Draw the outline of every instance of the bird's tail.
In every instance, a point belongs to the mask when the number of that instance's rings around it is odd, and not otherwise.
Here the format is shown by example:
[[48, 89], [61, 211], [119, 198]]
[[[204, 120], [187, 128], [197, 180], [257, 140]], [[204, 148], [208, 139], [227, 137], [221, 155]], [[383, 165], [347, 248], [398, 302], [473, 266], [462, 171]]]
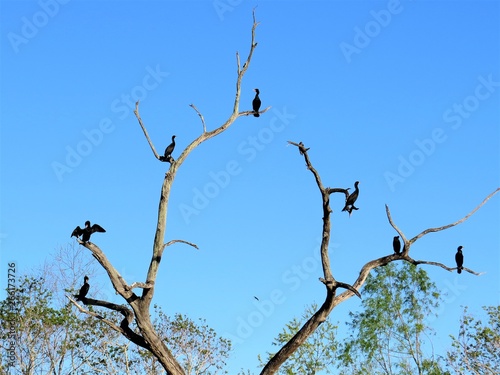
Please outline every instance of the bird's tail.
[[260, 114], [257, 112], [255, 112], [254, 115], [254, 117], [260, 117]]
[[458, 268], [457, 271], [458, 274], [461, 274], [462, 270], [462, 268]]

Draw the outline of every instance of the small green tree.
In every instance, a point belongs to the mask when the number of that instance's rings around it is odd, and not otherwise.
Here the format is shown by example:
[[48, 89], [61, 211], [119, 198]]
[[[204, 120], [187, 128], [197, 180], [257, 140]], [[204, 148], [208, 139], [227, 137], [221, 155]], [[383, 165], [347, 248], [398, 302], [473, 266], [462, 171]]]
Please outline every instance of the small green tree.
[[[339, 344], [336, 338], [337, 326], [333, 325], [327, 318], [308, 339], [304, 344], [300, 346], [290, 358], [279, 369], [278, 374], [289, 375], [313, 375], [320, 371], [330, 372], [335, 362], [336, 352]], [[289, 322], [272, 344], [276, 346], [281, 347], [291, 339], [299, 330], [305, 321], [317, 310], [318, 306], [314, 304], [306, 308], [300, 319], [295, 318]], [[259, 355], [259, 360], [262, 365], [268, 362], [262, 360]], [[274, 354], [268, 353], [268, 358], [272, 358]]]
[[57, 375], [67, 374], [73, 371], [82, 372], [100, 368], [107, 368], [106, 363], [105, 351], [99, 351], [100, 347], [106, 347], [105, 343], [113, 341], [109, 335], [112, 331], [98, 321], [89, 319], [82, 321], [75, 316], [72, 305], [58, 306], [54, 304], [54, 292], [46, 287], [45, 278], [32, 275], [28, 275], [21, 278], [17, 287], [10, 291], [10, 298], [0, 302], [0, 318], [3, 324], [0, 333], [0, 347], [4, 352], [10, 344], [7, 338], [11, 336], [11, 327], [15, 332], [15, 344], [12, 351], [15, 358], [14, 367], [10, 369], [12, 373], [21, 373], [26, 375], [37, 374], [48, 374]]
[[363, 289], [362, 312], [350, 313], [351, 322], [347, 323], [353, 333], [341, 346], [339, 357], [340, 374], [443, 374], [438, 362], [434, 357], [432, 352], [428, 357], [424, 350], [425, 343], [429, 341], [431, 330], [426, 324], [425, 318], [434, 312], [438, 305], [440, 296], [435, 284], [429, 278], [426, 271], [411, 264], [405, 262], [399, 266], [393, 263], [375, 269], [373, 274], [368, 277]]
[[491, 306], [487, 307], [483, 307], [488, 316], [488, 324], [486, 325], [480, 320], [467, 313], [467, 308], [465, 308], [460, 324], [458, 337], [451, 336], [452, 340], [452, 350], [448, 351], [447, 356], [447, 362], [456, 374], [468, 374], [493, 375], [500, 374], [500, 306]]
[[[196, 322], [185, 315], [179, 313], [175, 314], [173, 318], [164, 313], [159, 305], [154, 305], [156, 316], [153, 322], [153, 326], [159, 335], [172, 350], [173, 357], [183, 366], [187, 375], [213, 375], [221, 373], [228, 373], [223, 369], [226, 365], [225, 361], [229, 356], [231, 348], [231, 341], [218, 336], [215, 331], [206, 324], [206, 320], [201, 318]], [[150, 352], [140, 348], [134, 348], [139, 357], [135, 357], [135, 368], [147, 370], [147, 374], [164, 374], [165, 372], [162, 366]]]

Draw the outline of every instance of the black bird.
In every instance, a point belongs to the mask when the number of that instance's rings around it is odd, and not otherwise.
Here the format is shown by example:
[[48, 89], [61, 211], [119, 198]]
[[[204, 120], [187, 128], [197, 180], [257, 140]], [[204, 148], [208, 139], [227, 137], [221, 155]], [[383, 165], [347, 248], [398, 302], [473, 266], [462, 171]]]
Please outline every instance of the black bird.
[[401, 244], [399, 238], [399, 236], [394, 236], [393, 243], [393, 247], [395, 255], [396, 254], [400, 254], [401, 252]]
[[83, 228], [83, 229], [78, 226], [74, 229], [71, 235], [71, 237], [75, 236], [75, 237], [79, 238], [78, 237], [82, 236], [82, 240], [83, 242], [87, 242], [90, 240], [90, 236], [95, 232], [106, 232], [100, 225], [96, 224], [92, 225], [91, 227], [90, 222], [91, 221], [86, 221], [85, 224], [85, 228]]
[[354, 206], [359, 194], [359, 190], [358, 187], [359, 181], [354, 182], [355, 190], [355, 191], [349, 195], [346, 201], [345, 205], [342, 211], [346, 211], [350, 213], [348, 214], [351, 215], [353, 209], [358, 211], [358, 208]]
[[85, 299], [90, 287], [90, 286], [88, 283], [89, 278], [90, 277], [86, 276], [84, 278], [84, 283], [80, 289], [79, 294], [78, 294], [74, 296], [77, 300], [83, 300]]
[[160, 160], [164, 162], [168, 162], [172, 159], [171, 155], [174, 150], [175, 146], [175, 135], [173, 135], [172, 138], [172, 143], [165, 149], [164, 156], [160, 156]]
[[260, 117], [259, 110], [261, 106], [261, 101], [259, 97], [260, 92], [257, 88], [253, 90], [257, 93], [256, 94], [252, 102], [252, 105], [255, 117]]
[[463, 267], [463, 263], [464, 257], [462, 251], [463, 246], [459, 246], [457, 249], [457, 254], [456, 252], [455, 258], [457, 266], [457, 273], [460, 274], [461, 274]]

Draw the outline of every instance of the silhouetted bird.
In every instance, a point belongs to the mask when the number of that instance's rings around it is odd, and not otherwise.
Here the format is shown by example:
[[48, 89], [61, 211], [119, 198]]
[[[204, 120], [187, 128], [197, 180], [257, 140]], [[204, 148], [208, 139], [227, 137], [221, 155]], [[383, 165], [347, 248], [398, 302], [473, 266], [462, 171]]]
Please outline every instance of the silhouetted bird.
[[260, 117], [259, 110], [261, 106], [261, 101], [259, 97], [260, 92], [257, 88], [253, 90], [257, 93], [256, 94], [252, 102], [252, 105], [255, 117]]
[[457, 273], [460, 274], [461, 274], [463, 267], [463, 263], [464, 257], [462, 251], [463, 246], [459, 246], [457, 249], [457, 254], [456, 252], [455, 258], [457, 266]]
[[358, 210], [358, 208], [354, 206], [359, 194], [359, 190], [358, 187], [359, 181], [354, 182], [355, 190], [355, 191], [349, 195], [347, 199], [344, 208], [343, 207], [342, 211], [348, 211], [350, 216], [353, 210]]
[[83, 242], [87, 242], [90, 240], [90, 236], [95, 232], [106, 232], [100, 225], [96, 224], [90, 226], [90, 221], [86, 221], [85, 224], [85, 228], [83, 228], [83, 229], [78, 226], [74, 229], [71, 235], [71, 237], [75, 236], [75, 237], [79, 238], [78, 237], [82, 236], [82, 240]]
[[160, 160], [164, 162], [168, 162], [172, 159], [171, 155], [174, 150], [175, 146], [175, 135], [173, 135], [172, 138], [172, 143], [165, 149], [164, 156], [160, 156]]
[[396, 254], [400, 254], [401, 252], [401, 244], [399, 238], [399, 236], [394, 236], [393, 243], [393, 247], [395, 255]]
[[90, 277], [86, 276], [84, 278], [84, 283], [80, 289], [79, 294], [73, 296], [78, 300], [76, 301], [85, 299], [90, 287], [90, 286], [88, 283], [89, 278]]
[[254, 298], [258, 301], [260, 301], [258, 297], [254, 296]]

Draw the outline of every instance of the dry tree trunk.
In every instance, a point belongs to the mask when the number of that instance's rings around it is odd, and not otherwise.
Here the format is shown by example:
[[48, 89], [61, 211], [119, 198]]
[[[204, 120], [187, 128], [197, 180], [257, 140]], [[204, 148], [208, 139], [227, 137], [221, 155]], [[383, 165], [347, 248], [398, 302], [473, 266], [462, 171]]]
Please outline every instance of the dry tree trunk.
[[[81, 301], [86, 305], [99, 306], [122, 313], [124, 317], [120, 324], [116, 323], [82, 307], [78, 303], [68, 296], [72, 303], [82, 312], [100, 319], [114, 330], [124, 335], [127, 339], [151, 352], [158, 360], [169, 375], [184, 375], [185, 372], [156, 332], [150, 319], [150, 305], [154, 295], [157, 275], [163, 252], [167, 246], [179, 242], [198, 248], [196, 245], [184, 240], [172, 240], [166, 243], [165, 238], [168, 203], [171, 187], [178, 169], [190, 153], [202, 143], [218, 135], [228, 129], [238, 117], [253, 115], [254, 111], [239, 111], [239, 104], [241, 93], [241, 82], [250, 64], [253, 53], [257, 45], [255, 41], [255, 32], [258, 25], [256, 21], [254, 11], [251, 35], [251, 43], [248, 57], [241, 68], [239, 54], [236, 52], [237, 73], [235, 97], [232, 112], [224, 124], [213, 130], [207, 131], [203, 116], [193, 104], [189, 105], [196, 111], [201, 120], [203, 129], [201, 134], [184, 149], [177, 160], [169, 159], [170, 164], [162, 185], [159, 203], [157, 223], [151, 260], [147, 274], [146, 282], [135, 282], [130, 285], [123, 279], [98, 246], [90, 242], [78, 241], [89, 250], [105, 270], [116, 292], [127, 302], [123, 305], [119, 305], [105, 301], [85, 298]], [[161, 160], [150, 138], [139, 114], [139, 103], [138, 101], [134, 112], [156, 159]], [[133, 292], [134, 288], [143, 288], [140, 296]], [[135, 321], [138, 329], [134, 331], [129, 325]], [[259, 112], [264, 114], [270, 107]]]
[[[236, 52], [237, 68], [236, 89], [233, 110], [226, 122], [212, 131], [207, 131], [203, 116], [194, 104], [190, 105], [197, 113], [202, 123], [202, 133], [183, 150], [177, 160], [170, 159], [170, 164], [162, 185], [159, 203], [157, 223], [151, 261], [148, 269], [146, 282], [135, 282], [129, 285], [116, 270], [99, 247], [91, 242], [78, 241], [89, 250], [105, 270], [116, 292], [125, 300], [127, 304], [119, 305], [110, 302], [86, 298], [82, 300], [83, 304], [103, 307], [120, 313], [125, 317], [119, 324], [83, 307], [70, 297], [67, 298], [82, 312], [101, 320], [116, 331], [124, 335], [127, 339], [151, 352], [158, 360], [169, 375], [185, 375], [184, 371], [155, 330], [150, 319], [150, 305], [154, 295], [156, 278], [163, 252], [167, 246], [179, 242], [198, 248], [195, 244], [179, 239], [171, 240], [165, 243], [166, 223], [169, 197], [172, 184], [178, 169], [190, 153], [203, 142], [227, 130], [238, 117], [253, 115], [253, 110], [239, 112], [239, 105], [242, 79], [250, 64], [253, 53], [257, 45], [255, 41], [255, 32], [258, 25], [254, 11], [249, 54], [245, 62], [241, 67], [239, 54]], [[402, 260], [415, 264], [426, 264], [438, 266], [450, 271], [455, 269], [436, 262], [411, 259], [409, 254], [411, 245], [421, 237], [431, 232], [440, 231], [459, 224], [466, 220], [500, 189], [496, 190], [469, 214], [457, 222], [441, 227], [428, 229], [409, 240], [393, 222], [388, 208], [386, 205], [387, 216], [390, 223], [404, 241], [404, 248], [402, 254], [393, 254], [370, 261], [361, 268], [359, 276], [352, 285], [338, 281], [332, 276], [328, 251], [331, 228], [331, 220], [330, 195], [334, 193], [343, 193], [347, 199], [348, 189], [324, 187], [318, 173], [313, 167], [309, 159], [308, 150], [302, 143], [288, 142], [298, 147], [305, 160], [308, 169], [312, 172], [322, 196], [323, 214], [323, 231], [320, 249], [323, 271], [323, 277], [319, 280], [325, 285], [326, 295], [324, 303], [303, 326], [292, 339], [281, 348], [269, 361], [260, 374], [267, 375], [276, 373], [280, 367], [307, 339], [328, 316], [337, 305], [355, 295], [361, 297], [358, 291], [364, 283], [371, 269], [381, 266], [393, 261]], [[156, 159], [160, 159], [139, 114], [139, 101], [134, 112]], [[140, 296], [133, 292], [134, 288], [141, 288], [142, 292]], [[337, 288], [347, 289], [337, 296]], [[134, 321], [137, 326], [136, 330], [129, 327]], [[468, 272], [479, 275], [470, 269], [464, 268]], [[259, 112], [265, 113], [270, 107]]]
[[[361, 269], [358, 277], [352, 285], [336, 281], [331, 272], [328, 254], [328, 248], [331, 226], [330, 218], [331, 210], [329, 201], [331, 193], [344, 193], [347, 199], [348, 193], [347, 189], [324, 187], [318, 173], [311, 164], [308, 154], [308, 150], [303, 143], [288, 142], [293, 145], [298, 147], [300, 154], [304, 156], [307, 168], [313, 174], [322, 197], [323, 213], [323, 227], [322, 242], [320, 246], [320, 251], [324, 276], [319, 280], [326, 286], [326, 296], [323, 304], [285, 345], [273, 356], [262, 370], [260, 375], [268, 375], [275, 374], [286, 360], [292, 356], [296, 349], [301, 346], [320, 324], [324, 322], [333, 309], [339, 304], [355, 295], [361, 298], [359, 292], [370, 272], [374, 268], [385, 265], [393, 261], [402, 260], [416, 265], [421, 264], [426, 264], [438, 266], [452, 272], [457, 267], [449, 267], [441, 263], [421, 260], [415, 260], [409, 256], [411, 245], [423, 236], [429, 233], [444, 230], [457, 225], [465, 221], [481, 207], [494, 195], [500, 191], [500, 187], [486, 197], [478, 206], [463, 218], [451, 224], [436, 228], [430, 228], [425, 230], [409, 240], [393, 221], [388, 207], [386, 204], [386, 212], [390, 224], [398, 233], [404, 241], [404, 247], [401, 254], [393, 254], [372, 260], [364, 265]], [[336, 292], [339, 287], [347, 290], [336, 296]], [[462, 269], [476, 275], [481, 274], [466, 268]]]

